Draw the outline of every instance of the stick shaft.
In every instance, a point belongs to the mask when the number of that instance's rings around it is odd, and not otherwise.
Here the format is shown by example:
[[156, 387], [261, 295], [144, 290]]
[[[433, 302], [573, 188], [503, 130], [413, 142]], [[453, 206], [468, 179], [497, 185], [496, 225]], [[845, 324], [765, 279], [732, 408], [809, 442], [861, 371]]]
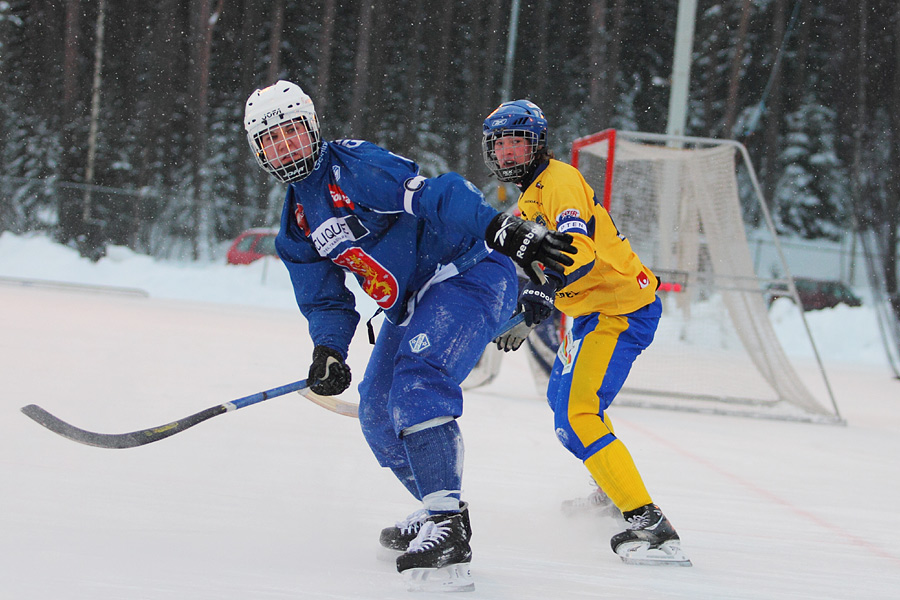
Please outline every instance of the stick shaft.
[[62, 420], [35, 404], [27, 405], [21, 409], [24, 414], [48, 429], [66, 438], [76, 442], [97, 447], [116, 449], [129, 448], [144, 445], [161, 440], [183, 431], [215, 416], [296, 391], [307, 389], [306, 379], [217, 405], [184, 418], [161, 426], [120, 434], [109, 434], [92, 432], [74, 426]]

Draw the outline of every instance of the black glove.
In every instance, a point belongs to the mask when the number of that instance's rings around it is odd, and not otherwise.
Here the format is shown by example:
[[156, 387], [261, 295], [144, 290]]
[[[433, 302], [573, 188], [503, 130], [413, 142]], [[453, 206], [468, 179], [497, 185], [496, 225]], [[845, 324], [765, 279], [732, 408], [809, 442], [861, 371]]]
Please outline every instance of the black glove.
[[491, 221], [486, 231], [486, 242], [489, 247], [509, 257], [524, 269], [529, 278], [535, 283], [545, 284], [545, 278], [537, 262], [556, 272], [564, 272], [564, 266], [572, 265], [574, 261], [568, 254], [574, 254], [577, 250], [572, 244], [572, 235], [550, 231], [542, 225], [500, 212]]
[[555, 295], [561, 284], [555, 275], [549, 275], [545, 284], [537, 284], [528, 282], [521, 293], [519, 300], [519, 312], [523, 312], [525, 325], [532, 327], [540, 323], [551, 315], [554, 309]]
[[498, 336], [493, 340], [499, 350], [506, 352], [518, 350], [518, 349], [533, 329], [533, 326], [526, 325], [524, 322], [520, 322], [505, 333]]
[[338, 395], [347, 389], [351, 382], [351, 370], [337, 351], [325, 346], [318, 345], [314, 347], [312, 363], [310, 367], [307, 382], [311, 391], [321, 395]]

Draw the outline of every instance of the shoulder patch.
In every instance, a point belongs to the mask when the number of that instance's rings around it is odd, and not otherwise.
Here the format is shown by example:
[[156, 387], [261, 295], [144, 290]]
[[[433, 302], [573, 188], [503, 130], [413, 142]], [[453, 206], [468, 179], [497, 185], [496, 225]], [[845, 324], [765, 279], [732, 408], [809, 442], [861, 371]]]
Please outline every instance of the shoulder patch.
[[556, 230], [562, 233], [574, 231], [588, 236], [587, 225], [581, 217], [580, 213], [577, 209], [571, 208], [560, 212], [556, 217]]

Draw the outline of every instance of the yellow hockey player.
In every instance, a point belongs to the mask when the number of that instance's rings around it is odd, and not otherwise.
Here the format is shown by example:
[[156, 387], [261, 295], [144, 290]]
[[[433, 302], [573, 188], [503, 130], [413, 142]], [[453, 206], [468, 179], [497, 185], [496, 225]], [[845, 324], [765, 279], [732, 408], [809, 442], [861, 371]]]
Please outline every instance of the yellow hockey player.
[[681, 549], [679, 536], [651, 498], [626, 446], [616, 437], [607, 410], [624, 383], [635, 358], [652, 342], [663, 309], [656, 293], [658, 279], [639, 259], [578, 170], [552, 157], [547, 148], [547, 120], [538, 106], [526, 99], [503, 103], [483, 121], [483, 156], [488, 167], [500, 181], [513, 183], [522, 191], [517, 204], [523, 218], [574, 237], [574, 263], [562, 272], [545, 270], [546, 284], [528, 283], [520, 294], [517, 311], [524, 313], [524, 323], [495, 340], [500, 350], [516, 350], [534, 326], [550, 316], [555, 306], [574, 321], [560, 347], [551, 372], [547, 396], [555, 417], [555, 433], [564, 446], [584, 463], [594, 480], [623, 514], [629, 529], [612, 537], [612, 548], [626, 563], [691, 565]]

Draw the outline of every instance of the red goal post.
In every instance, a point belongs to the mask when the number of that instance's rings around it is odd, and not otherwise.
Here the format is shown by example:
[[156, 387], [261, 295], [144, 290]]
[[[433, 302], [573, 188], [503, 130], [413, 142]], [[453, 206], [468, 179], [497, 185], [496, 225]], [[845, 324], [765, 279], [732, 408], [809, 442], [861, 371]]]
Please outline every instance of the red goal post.
[[572, 145], [571, 156], [571, 165], [578, 169], [581, 149], [588, 146], [605, 143], [608, 148], [608, 158], [606, 168], [606, 172], [604, 180], [603, 201], [604, 208], [608, 211], [610, 210], [610, 202], [612, 190], [613, 171], [614, 163], [616, 130], [612, 129], [608, 129], [597, 133], [584, 137], [575, 140]]

